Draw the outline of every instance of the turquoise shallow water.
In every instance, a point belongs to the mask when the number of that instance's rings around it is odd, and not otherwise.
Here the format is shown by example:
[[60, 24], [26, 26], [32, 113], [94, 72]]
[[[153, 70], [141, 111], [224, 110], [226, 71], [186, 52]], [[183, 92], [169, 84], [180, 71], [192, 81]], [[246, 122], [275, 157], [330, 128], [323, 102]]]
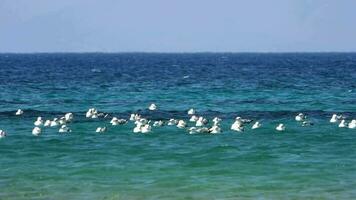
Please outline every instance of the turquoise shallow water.
[[[342, 129], [328, 122], [332, 112], [342, 113], [350, 119], [356, 118], [356, 54], [0, 54], [0, 129], [6, 130], [8, 136], [0, 140], [0, 199], [353, 199], [356, 195], [356, 130]], [[202, 115], [210, 119], [217, 116], [222, 118], [223, 133], [218, 135], [189, 135], [186, 131], [171, 127], [158, 128], [146, 135], [132, 133], [133, 124], [108, 128], [106, 133], [100, 135], [94, 132], [97, 126], [108, 125], [109, 120], [84, 118], [85, 111], [91, 106], [115, 116], [128, 118], [130, 112], [135, 111], [151, 119], [188, 118], [185, 111], [193, 106]], [[65, 135], [59, 134], [56, 129], [46, 129], [40, 137], [31, 136], [32, 124], [38, 116], [53, 118], [70, 111], [74, 113], [74, 121], [70, 126], [74, 132]], [[262, 121], [262, 129], [250, 130], [248, 124], [245, 133], [239, 134], [228, 130], [236, 115]], [[293, 120], [298, 111], [306, 113], [315, 125], [303, 128]], [[273, 130], [279, 122], [286, 123], [287, 130], [281, 134]], [[150, 112], [145, 109], [153, 101], [159, 106], [158, 112]], [[25, 113], [22, 117], [13, 116], [17, 108], [25, 109]]]

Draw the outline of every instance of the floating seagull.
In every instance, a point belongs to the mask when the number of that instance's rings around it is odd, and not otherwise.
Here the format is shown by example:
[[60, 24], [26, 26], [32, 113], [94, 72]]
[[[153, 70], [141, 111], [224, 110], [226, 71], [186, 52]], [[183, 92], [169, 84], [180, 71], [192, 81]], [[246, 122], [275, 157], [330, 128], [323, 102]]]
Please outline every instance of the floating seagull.
[[46, 120], [44, 124], [44, 127], [49, 127], [51, 125], [51, 121], [50, 120]]
[[61, 117], [58, 121], [59, 125], [63, 125], [66, 124], [67, 121], [66, 121], [65, 117]]
[[59, 124], [58, 118], [54, 118], [53, 121], [52, 120], [50, 126], [53, 127], [60, 125]]
[[208, 121], [206, 121], [208, 120], [202, 117], [199, 117], [197, 121], [196, 122], [196, 126], [199, 127], [204, 125], [207, 124]]
[[336, 123], [338, 120], [339, 116], [337, 114], [333, 114], [330, 120], [331, 123]]
[[43, 121], [41, 117], [38, 117], [36, 121], [34, 123], [35, 126], [41, 126], [43, 123]]
[[7, 136], [5, 135], [7, 135], [5, 131], [1, 130], [0, 131], [0, 138], [3, 138]]
[[237, 131], [239, 132], [243, 132], [244, 130], [243, 124], [241, 120], [241, 117], [236, 117], [235, 121], [231, 126], [231, 130]]
[[157, 121], [156, 120], [153, 124], [154, 127], [159, 127], [163, 126], [164, 122], [161, 120]]
[[348, 128], [353, 129], [355, 129], [356, 127], [356, 120], [354, 119], [348, 124]]
[[185, 128], [186, 126], [186, 122], [183, 120], [179, 120], [177, 126], [179, 128]]
[[119, 119], [115, 117], [114, 116], [110, 122], [113, 126], [125, 124], [127, 123], [127, 120], [123, 119]]
[[173, 125], [177, 125], [178, 121], [175, 119], [170, 119], [167, 124], [167, 125], [172, 126]]
[[16, 113], [14, 114], [18, 116], [23, 114], [24, 112], [20, 109], [18, 109]]
[[216, 117], [212, 120], [214, 124], [214, 125], [218, 125], [222, 120], [220, 118]]
[[131, 114], [129, 120], [132, 121], [136, 121], [140, 119], [142, 117], [138, 114]]
[[32, 129], [32, 134], [35, 136], [39, 136], [41, 133], [41, 128], [37, 127], [34, 127], [33, 131]]
[[97, 113], [97, 110], [94, 108], [90, 108], [86, 113], [86, 117], [88, 118], [92, 118], [93, 114]]
[[151, 126], [148, 124], [146, 124], [142, 126], [141, 129], [141, 133], [147, 133], [151, 132]]
[[192, 115], [190, 119], [188, 120], [191, 122], [195, 122], [199, 119], [196, 115]]
[[97, 127], [96, 132], [97, 133], [103, 133], [108, 129], [105, 127]]
[[347, 127], [346, 121], [344, 120], [345, 119], [341, 120], [340, 125], [339, 123], [338, 127], [343, 128]]
[[255, 129], [260, 128], [262, 124], [260, 122], [256, 121], [253, 125], [251, 129]]
[[68, 126], [64, 125], [62, 125], [58, 132], [60, 133], [64, 133], [71, 132], [71, 130]]
[[137, 124], [135, 128], [133, 130], [134, 133], [138, 133], [141, 132], [141, 129], [143, 125], [141, 124]]
[[156, 110], [157, 108], [157, 106], [156, 105], [152, 103], [149, 107], [148, 109], [152, 111]]
[[295, 118], [296, 121], [303, 121], [306, 117], [303, 113], [299, 113]]
[[303, 121], [302, 124], [302, 126], [310, 126], [314, 125], [314, 123], [309, 121]]
[[73, 114], [71, 113], [66, 113], [64, 117], [67, 122], [68, 122], [72, 121], [73, 117]]
[[194, 115], [196, 113], [194, 109], [192, 108], [188, 110], [188, 115]]
[[281, 123], [282, 124], [279, 124], [276, 128], [277, 131], [284, 131], [285, 129], [285, 125]]
[[209, 130], [210, 133], [215, 134], [221, 133], [221, 128], [219, 126], [215, 125], [213, 125]]
[[205, 127], [201, 127], [203, 128], [198, 128], [195, 130], [199, 133], [209, 133], [209, 128]]

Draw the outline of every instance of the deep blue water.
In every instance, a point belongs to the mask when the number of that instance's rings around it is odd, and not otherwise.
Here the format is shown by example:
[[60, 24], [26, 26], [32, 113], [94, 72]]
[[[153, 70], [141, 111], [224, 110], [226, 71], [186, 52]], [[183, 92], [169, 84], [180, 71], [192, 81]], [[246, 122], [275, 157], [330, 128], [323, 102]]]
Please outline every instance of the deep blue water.
[[[220, 54], [210, 53], [188, 54], [147, 54], [143, 53], [109, 54], [94, 53], [90, 54], [0, 54], [0, 128], [8, 133], [7, 137], [0, 140], [0, 199], [245, 199], [353, 199], [356, 195], [356, 130], [339, 128], [328, 122], [333, 112], [343, 114], [350, 120], [356, 118], [356, 53], [284, 54]], [[186, 131], [171, 127], [156, 128], [148, 135], [132, 133], [133, 123], [116, 127], [109, 127], [109, 119], [87, 119], [84, 115], [91, 106], [115, 116], [127, 118], [131, 112], [138, 112], [150, 119], [188, 119], [187, 110], [192, 107], [200, 114], [210, 119], [217, 116], [222, 118], [223, 133], [216, 135], [189, 135]], [[73, 132], [67, 135], [59, 134], [55, 128], [45, 129], [40, 137], [32, 136], [33, 123], [39, 115], [50, 120], [67, 112], [74, 112], [74, 122], [70, 125]], [[261, 121], [263, 125], [260, 129], [252, 130], [248, 127], [243, 134], [230, 131], [229, 127], [236, 115]], [[315, 126], [303, 127], [294, 120], [294, 116], [300, 112], [306, 113]], [[273, 128], [279, 123], [286, 123], [287, 130], [278, 134]], [[96, 126], [107, 125], [109, 130], [104, 134], [95, 133]], [[146, 109], [150, 103], [156, 103], [159, 109], [154, 113]], [[19, 107], [26, 112], [20, 117], [13, 115]]]

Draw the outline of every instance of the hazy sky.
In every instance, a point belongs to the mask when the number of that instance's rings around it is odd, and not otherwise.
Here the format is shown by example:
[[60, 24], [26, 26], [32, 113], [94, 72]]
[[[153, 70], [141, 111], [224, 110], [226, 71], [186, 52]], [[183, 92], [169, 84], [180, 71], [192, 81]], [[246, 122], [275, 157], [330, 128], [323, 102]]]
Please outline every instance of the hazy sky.
[[356, 0], [94, 0], [0, 0], [0, 52], [87, 52], [91, 51], [112, 52], [142, 51], [155, 52], [186, 52], [209, 51], [241, 52], [300, 51], [356, 51]]

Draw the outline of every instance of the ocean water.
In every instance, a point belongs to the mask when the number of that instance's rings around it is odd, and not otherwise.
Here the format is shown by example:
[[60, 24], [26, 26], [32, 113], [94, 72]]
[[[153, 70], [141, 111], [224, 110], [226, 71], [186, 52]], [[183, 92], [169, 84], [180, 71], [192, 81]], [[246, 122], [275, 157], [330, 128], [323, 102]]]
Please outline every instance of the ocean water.
[[[0, 199], [189, 199], [354, 199], [356, 195], [356, 129], [339, 128], [328, 122], [333, 112], [343, 114], [349, 119], [356, 119], [356, 53], [286, 54], [230, 54], [226, 53], [172, 54], [146, 54], [142, 53], [110, 54], [93, 53], [89, 54], [0, 54], [0, 129], [7, 131], [7, 137], [0, 139]], [[154, 128], [151, 134], [136, 134], [132, 132], [133, 123], [112, 127], [109, 123], [110, 119], [86, 119], [85, 112], [92, 107], [116, 117], [128, 118], [130, 113], [137, 112], [150, 119], [188, 119], [186, 112], [189, 108], [195, 108], [199, 114], [211, 119], [216, 116], [222, 118], [223, 133], [214, 135], [203, 134], [189, 135], [187, 131], [171, 127]], [[60, 134], [56, 128], [47, 128], [39, 138], [31, 135], [33, 123], [38, 116], [48, 119], [61, 116], [67, 112], [74, 112], [74, 120], [70, 125], [72, 132], [68, 134]], [[248, 124], [244, 133], [233, 132], [228, 129], [236, 116], [258, 120], [264, 125], [259, 129], [253, 131]], [[302, 127], [293, 119], [298, 112], [306, 113], [315, 126]], [[286, 123], [286, 131], [281, 133], [273, 130], [278, 123]], [[108, 125], [108, 131], [103, 134], [95, 133], [96, 126]], [[150, 103], [156, 103], [159, 109], [153, 112], [146, 109]], [[18, 108], [25, 110], [22, 117], [13, 115]]]

